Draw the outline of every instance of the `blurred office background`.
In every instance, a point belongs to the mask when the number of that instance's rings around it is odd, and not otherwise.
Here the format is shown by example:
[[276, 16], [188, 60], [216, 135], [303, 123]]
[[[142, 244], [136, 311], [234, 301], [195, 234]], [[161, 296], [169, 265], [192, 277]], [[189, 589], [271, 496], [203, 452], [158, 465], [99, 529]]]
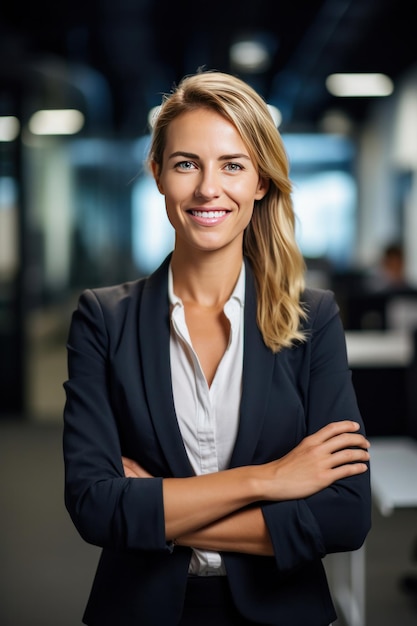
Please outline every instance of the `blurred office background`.
[[[235, 73], [253, 85], [270, 105], [287, 148], [291, 166], [299, 243], [307, 261], [309, 284], [335, 290], [349, 340], [354, 380], [369, 436], [417, 436], [415, 330], [417, 323], [417, 51], [415, 6], [403, 0], [247, 0], [205, 3], [144, 0], [97, 0], [60, 3], [44, 0], [26, 5], [4, 1], [0, 7], [0, 526], [0, 549], [0, 623], [4, 626], [77, 625], [96, 560], [96, 550], [81, 543], [63, 510], [60, 441], [66, 367], [65, 343], [71, 315], [81, 289], [133, 279], [150, 273], [172, 248], [173, 236], [160, 197], [145, 167], [152, 111], [180, 78], [202, 66]], [[376, 528], [368, 543], [367, 606], [369, 626], [417, 624], [415, 600], [399, 588], [398, 579], [406, 569], [414, 566], [411, 547], [417, 527], [415, 510], [400, 511], [388, 521], [375, 511]], [[390, 288], [379, 281], [384, 250], [393, 243], [403, 251], [403, 282]]]

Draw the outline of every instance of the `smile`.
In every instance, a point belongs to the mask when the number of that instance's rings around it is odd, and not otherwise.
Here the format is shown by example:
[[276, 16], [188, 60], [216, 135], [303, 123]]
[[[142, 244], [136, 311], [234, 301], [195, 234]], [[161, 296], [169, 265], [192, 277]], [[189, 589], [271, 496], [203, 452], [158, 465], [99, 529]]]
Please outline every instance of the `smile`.
[[227, 213], [225, 210], [215, 211], [201, 211], [191, 210], [190, 212], [193, 216], [201, 218], [208, 219], [223, 217]]

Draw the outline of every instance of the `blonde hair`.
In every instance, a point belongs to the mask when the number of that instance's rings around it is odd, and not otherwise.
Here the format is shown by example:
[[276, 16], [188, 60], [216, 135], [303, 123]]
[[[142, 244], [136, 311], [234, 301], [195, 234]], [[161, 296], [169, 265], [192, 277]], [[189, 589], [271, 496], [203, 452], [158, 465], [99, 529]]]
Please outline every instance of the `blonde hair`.
[[214, 110], [232, 123], [238, 130], [260, 175], [269, 180], [269, 189], [264, 198], [255, 202], [252, 218], [244, 234], [243, 253], [249, 260], [254, 272], [257, 294], [257, 322], [265, 343], [275, 353], [297, 341], [303, 341], [305, 336], [301, 328], [301, 321], [307, 316], [299, 299], [304, 288], [305, 263], [295, 239], [295, 217], [291, 197], [292, 187], [289, 177], [289, 165], [284, 145], [264, 100], [253, 88], [237, 77], [216, 71], [199, 71], [195, 74], [184, 78], [171, 94], [164, 95], [160, 110], [154, 122], [149, 161], [161, 168], [166, 139], [166, 131], [170, 122], [182, 113], [202, 107]]

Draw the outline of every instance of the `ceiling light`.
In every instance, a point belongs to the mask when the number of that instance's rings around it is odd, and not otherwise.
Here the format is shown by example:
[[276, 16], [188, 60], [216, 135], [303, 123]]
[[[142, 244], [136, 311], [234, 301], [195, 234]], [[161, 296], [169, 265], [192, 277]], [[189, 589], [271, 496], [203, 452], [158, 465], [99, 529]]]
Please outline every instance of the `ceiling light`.
[[282, 121], [282, 115], [280, 110], [274, 105], [268, 104], [267, 106], [268, 108], [272, 118], [277, 128], [279, 127]]
[[19, 134], [20, 128], [20, 123], [17, 117], [13, 116], [0, 116], [0, 142], [10, 142], [15, 140]]
[[232, 64], [237, 70], [249, 72], [259, 72], [263, 71], [269, 66], [270, 60], [270, 55], [267, 47], [263, 42], [254, 40], [242, 40], [233, 44], [230, 49], [230, 59]]
[[33, 114], [29, 121], [29, 128], [32, 133], [36, 135], [72, 135], [78, 133], [84, 125], [84, 116], [80, 111], [73, 109], [60, 109], [58, 110], [39, 110]]
[[387, 76], [380, 73], [337, 73], [329, 76], [326, 80], [326, 87], [331, 94], [340, 97], [378, 97], [390, 95], [393, 91], [393, 81]]
[[161, 109], [161, 105], [156, 105], [149, 110], [147, 118], [148, 124], [152, 130], [154, 126], [159, 113]]

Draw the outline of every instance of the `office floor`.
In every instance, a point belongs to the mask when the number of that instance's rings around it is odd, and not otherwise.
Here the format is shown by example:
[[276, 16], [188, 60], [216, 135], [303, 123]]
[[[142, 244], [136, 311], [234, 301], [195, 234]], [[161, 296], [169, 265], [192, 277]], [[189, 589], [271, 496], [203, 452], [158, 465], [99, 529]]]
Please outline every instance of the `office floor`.
[[[63, 504], [63, 473], [61, 443], [61, 424], [59, 420], [35, 421], [0, 419], [0, 625], [5, 626], [81, 626], [81, 617], [97, 562], [100, 549], [83, 543], [74, 529]], [[375, 510], [373, 528], [366, 542], [366, 626], [417, 626], [417, 603], [400, 589], [399, 582], [402, 575], [417, 570], [411, 558], [412, 543], [417, 536], [417, 510], [399, 510], [389, 517], [383, 517]], [[334, 626], [346, 626], [340, 618]]]

